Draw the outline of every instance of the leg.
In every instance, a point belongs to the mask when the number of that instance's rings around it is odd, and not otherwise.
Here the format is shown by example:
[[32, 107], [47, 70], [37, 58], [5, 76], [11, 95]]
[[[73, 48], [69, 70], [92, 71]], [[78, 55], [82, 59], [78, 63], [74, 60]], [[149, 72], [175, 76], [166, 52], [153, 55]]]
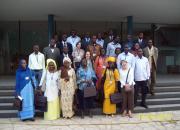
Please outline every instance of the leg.
[[152, 67], [151, 78], [150, 91], [151, 94], [154, 95], [154, 89], [156, 82], [156, 71], [155, 66]]
[[142, 99], [141, 106], [146, 107], [144, 108], [148, 108], [146, 104], [146, 96], [148, 91], [147, 82], [145, 81], [141, 81], [141, 89]]
[[127, 94], [123, 88], [122, 90], [123, 101], [122, 108], [123, 115], [124, 117], [127, 113]]
[[131, 92], [128, 92], [127, 98], [129, 99], [127, 99], [128, 105], [128, 110], [132, 112], [134, 107], [134, 89], [133, 87]]
[[134, 87], [134, 105], [136, 106], [137, 105], [137, 101], [139, 90], [139, 82], [137, 81]]

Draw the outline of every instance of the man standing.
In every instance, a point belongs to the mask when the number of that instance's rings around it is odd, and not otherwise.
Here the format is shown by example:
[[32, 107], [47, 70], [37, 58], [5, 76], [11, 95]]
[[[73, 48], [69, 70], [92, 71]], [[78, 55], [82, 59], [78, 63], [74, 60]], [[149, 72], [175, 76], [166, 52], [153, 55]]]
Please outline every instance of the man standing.
[[117, 36], [113, 38], [115, 39], [111, 42], [109, 44], [108, 42], [106, 54], [108, 56], [115, 57], [116, 56], [115, 52], [116, 48], [121, 48], [120, 39], [120, 38], [121, 37]]
[[63, 49], [64, 47], [68, 47], [68, 54], [71, 55], [72, 55], [72, 50], [73, 52], [72, 45], [71, 44], [67, 42], [67, 34], [63, 33], [65, 34], [63, 34], [61, 40], [62, 38], [61, 43], [60, 41], [57, 45], [57, 49], [58, 47], [60, 51], [60, 54], [63, 54]]
[[121, 67], [121, 62], [122, 60], [126, 60], [128, 62], [128, 66], [132, 68], [134, 68], [135, 60], [135, 59], [134, 55], [129, 52], [129, 47], [127, 43], [124, 47], [124, 52], [122, 52], [122, 53], [118, 55], [117, 60], [117, 68], [120, 69]]
[[141, 31], [138, 36], [138, 38], [135, 42], [139, 43], [139, 44], [142, 49], [146, 47], [146, 43], [144, 39], [144, 35]]
[[73, 48], [73, 51], [76, 47], [76, 44], [81, 40], [80, 37], [77, 36], [77, 32], [74, 30], [71, 31], [71, 36], [67, 38], [67, 42], [71, 44]]
[[97, 39], [96, 35], [93, 35], [92, 38], [92, 43], [88, 45], [87, 50], [90, 51], [91, 56], [94, 61], [96, 57], [100, 55], [100, 50], [102, 47], [96, 43], [96, 39]]
[[55, 47], [56, 43], [55, 39], [53, 37], [50, 42], [50, 46], [45, 47], [43, 50], [44, 55], [46, 60], [50, 58], [56, 61], [57, 66], [59, 67], [59, 61], [60, 53], [59, 49]]
[[[63, 61], [65, 57], [71, 59], [72, 64], [73, 63], [73, 59], [72, 55], [71, 55], [68, 53], [69, 51], [67, 46], [63, 47], [63, 52], [60, 56], [59, 61], [60, 59], [60, 67], [64, 66], [63, 65]], [[73, 67], [73, 64], [70, 65]]]
[[135, 87], [135, 95], [134, 102], [136, 107], [137, 103], [137, 99], [139, 91], [140, 89], [141, 91], [142, 100], [141, 102], [141, 106], [145, 108], [148, 108], [146, 102], [146, 96], [148, 92], [148, 88], [147, 84], [150, 76], [150, 71], [149, 62], [147, 58], [143, 56], [143, 52], [142, 49], [139, 49], [138, 51], [138, 55], [139, 56], [135, 57], [135, 63], [134, 74], [135, 84], [136, 82]]
[[114, 38], [114, 33], [112, 29], [110, 31], [109, 29], [109, 34], [108, 35], [104, 40], [104, 45], [103, 47], [106, 51], [108, 44], [108, 43], [112, 42]]
[[153, 45], [152, 39], [151, 39], [149, 40], [148, 41], [148, 46], [143, 49], [144, 55], [146, 58], [147, 56], [150, 65], [151, 75], [149, 82], [150, 84], [150, 91], [151, 95], [154, 95], [154, 88], [156, 84], [156, 75], [157, 65], [158, 53], [158, 49], [154, 46]]
[[102, 36], [100, 32], [99, 34], [98, 32], [97, 37], [96, 43], [100, 45], [102, 48], [104, 45], [104, 39], [103, 41]]
[[86, 51], [87, 50], [87, 46], [91, 43], [90, 33], [88, 32], [86, 32], [85, 36], [82, 40], [82, 49]]
[[33, 49], [34, 52], [29, 55], [29, 58], [28, 67], [34, 72], [37, 85], [36, 83], [36, 87], [37, 86], [39, 85], [42, 75], [43, 69], [45, 69], [45, 62], [44, 53], [43, 55], [40, 51], [39, 53], [39, 45], [35, 45], [34, 44]]

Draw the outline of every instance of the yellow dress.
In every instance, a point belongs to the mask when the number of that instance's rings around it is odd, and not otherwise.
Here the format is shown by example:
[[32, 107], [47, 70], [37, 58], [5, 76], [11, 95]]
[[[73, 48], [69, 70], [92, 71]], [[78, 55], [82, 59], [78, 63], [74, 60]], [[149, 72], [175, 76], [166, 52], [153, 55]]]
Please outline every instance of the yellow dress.
[[59, 97], [55, 100], [51, 101], [50, 100], [47, 104], [48, 111], [46, 112], [44, 112], [44, 119], [47, 120], [54, 120], [59, 118], [60, 116], [60, 102]]
[[117, 69], [114, 70], [114, 72], [111, 70], [107, 69], [106, 72], [106, 77], [104, 85], [104, 98], [103, 109], [103, 113], [106, 114], [115, 114], [116, 112], [116, 104], [111, 104], [110, 99], [110, 95], [116, 92], [117, 89], [116, 86], [115, 82], [118, 81], [119, 81], [120, 75], [119, 77], [119, 73]]

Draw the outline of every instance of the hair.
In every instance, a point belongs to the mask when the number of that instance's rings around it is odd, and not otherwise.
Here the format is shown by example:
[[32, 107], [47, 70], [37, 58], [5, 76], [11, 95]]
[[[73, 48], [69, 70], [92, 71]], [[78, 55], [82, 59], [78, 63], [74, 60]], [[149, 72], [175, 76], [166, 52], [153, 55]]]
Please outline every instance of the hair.
[[76, 43], [76, 48], [78, 44], [81, 44], [82, 45], [81, 41], [80, 41]]

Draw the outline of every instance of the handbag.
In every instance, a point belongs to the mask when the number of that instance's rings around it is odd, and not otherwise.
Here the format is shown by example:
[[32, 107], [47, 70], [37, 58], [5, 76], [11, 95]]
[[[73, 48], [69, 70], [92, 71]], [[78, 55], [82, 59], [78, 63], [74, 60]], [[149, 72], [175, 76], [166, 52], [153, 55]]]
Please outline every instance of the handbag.
[[47, 97], [44, 96], [38, 93], [36, 93], [35, 96], [35, 109], [39, 110], [43, 112], [47, 112]]
[[112, 104], [117, 104], [121, 102], [122, 102], [122, 94], [118, 92], [110, 95], [110, 100]]
[[17, 96], [14, 100], [14, 101], [13, 105], [16, 110], [21, 111], [22, 111], [22, 100], [20, 100]]
[[[125, 92], [129, 92], [132, 91], [132, 85], [124, 87]], [[130, 68], [129, 68], [126, 79], [126, 85], [127, 83], [128, 77], [130, 70]]]
[[87, 85], [86, 89], [85, 87], [83, 91], [84, 93], [84, 98], [93, 97], [95, 97], [97, 93], [96, 88], [91, 84], [87, 84]]

